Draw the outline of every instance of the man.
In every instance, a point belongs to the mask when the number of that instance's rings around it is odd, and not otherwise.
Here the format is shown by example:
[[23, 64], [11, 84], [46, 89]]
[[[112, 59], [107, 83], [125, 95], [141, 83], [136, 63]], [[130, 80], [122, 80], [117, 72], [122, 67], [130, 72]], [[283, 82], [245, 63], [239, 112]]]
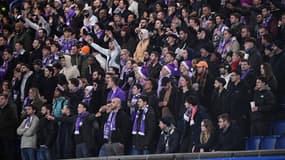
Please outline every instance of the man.
[[231, 26], [230, 29], [232, 29], [234, 34], [234, 36], [235, 36], [239, 39], [240, 34], [242, 25], [240, 21], [240, 19], [241, 15], [238, 13], [232, 13], [230, 16], [230, 22]]
[[18, 123], [16, 108], [12, 108], [14, 107], [8, 103], [8, 96], [3, 94], [0, 94], [0, 131], [1, 129], [0, 136], [0, 148], [1, 152], [0, 153], [0, 157], [7, 160], [12, 160], [17, 159], [16, 156], [16, 152], [15, 148], [16, 142], [16, 136], [15, 132], [17, 127], [17, 121]]
[[20, 86], [20, 96], [22, 103], [25, 97], [27, 97], [29, 89], [32, 87], [37, 86], [36, 82], [35, 81], [34, 74], [32, 70], [32, 67], [31, 66], [27, 64], [23, 64], [21, 67], [22, 79]]
[[150, 63], [147, 68], [148, 73], [148, 77], [156, 79], [160, 78], [159, 77], [160, 70], [162, 69], [162, 67], [160, 63], [159, 64], [160, 53], [159, 53], [156, 51], [152, 51], [150, 55]]
[[226, 85], [226, 80], [223, 78], [219, 77], [215, 79], [214, 86], [215, 89], [213, 90], [211, 98], [211, 103], [212, 105], [210, 110], [213, 121], [214, 122], [216, 121], [216, 117], [221, 114], [224, 113], [226, 113], [226, 104], [225, 104], [227, 96], [227, 92], [224, 86]]
[[57, 86], [59, 90], [63, 92], [63, 95], [67, 97], [69, 100], [69, 104], [71, 108], [73, 114], [77, 113], [76, 112], [76, 109], [78, 105], [82, 100], [84, 96], [84, 92], [82, 88], [79, 87], [79, 80], [75, 78], [73, 78], [68, 81], [68, 90], [64, 89], [63, 86], [59, 85]]
[[17, 129], [17, 134], [21, 136], [21, 156], [23, 160], [34, 160], [36, 159], [35, 154], [36, 156], [37, 138], [37, 134], [39, 123], [39, 118], [35, 115], [36, 109], [32, 104], [25, 106], [25, 110], [27, 115], [27, 118], [24, 119], [21, 124]]
[[262, 26], [267, 28], [267, 30], [271, 33], [272, 37], [275, 37], [277, 33], [277, 23], [278, 23], [277, 21], [272, 14], [270, 10], [269, 6], [265, 6], [261, 7], [261, 13], [263, 17], [263, 19]]
[[118, 155], [122, 155], [127, 151], [129, 143], [129, 139], [131, 128], [131, 121], [129, 116], [123, 109], [122, 111], [121, 100], [118, 98], [112, 98], [111, 103], [104, 107], [102, 107], [96, 115], [99, 117], [105, 112], [107, 113], [107, 118], [104, 124], [103, 134], [104, 142], [105, 142], [101, 148], [100, 151], [99, 156], [107, 156]]
[[32, 62], [37, 59], [42, 59], [42, 52], [41, 54], [42, 50], [42, 46], [41, 42], [42, 43], [40, 39], [35, 39], [33, 42], [32, 47], [33, 45], [33, 49], [30, 54], [29, 58], [29, 62]]
[[274, 106], [275, 102], [275, 98], [272, 92], [268, 86], [268, 83], [266, 79], [262, 77], [258, 77], [256, 81], [256, 85], [252, 103], [251, 104], [251, 111], [250, 115], [251, 119], [251, 136], [264, 136], [268, 135], [272, 112], [271, 112]]
[[252, 91], [254, 89], [256, 80], [257, 77], [255, 72], [254, 71], [251, 67], [248, 60], [241, 60], [240, 64], [242, 73], [241, 78], [241, 79], [245, 81]]
[[74, 132], [74, 139], [76, 146], [76, 158], [88, 157], [89, 156], [94, 156], [98, 147], [95, 142], [98, 131], [96, 130], [99, 128], [95, 128], [93, 125], [95, 122], [95, 115], [91, 114], [87, 111], [87, 106], [85, 103], [81, 102], [78, 104], [77, 111], [78, 115], [76, 117], [76, 121], [75, 119], [73, 134]]
[[229, 85], [228, 92], [228, 96], [226, 104], [227, 111], [233, 120], [235, 120], [240, 129], [243, 137], [248, 135], [249, 127], [248, 121], [249, 109], [249, 104], [250, 90], [246, 83], [242, 80], [241, 79], [241, 71], [237, 70], [236, 70], [232, 72], [231, 77], [231, 84]]
[[29, 53], [27, 52], [26, 51], [23, 46], [23, 42], [19, 41], [15, 43], [15, 49], [13, 53], [13, 57], [14, 57], [17, 63], [28, 63]]
[[125, 91], [124, 91], [120, 88], [118, 87], [119, 79], [119, 78], [115, 76], [111, 76], [111, 77], [107, 84], [107, 88], [109, 88], [112, 90], [110, 91], [109, 92], [107, 96], [107, 102], [109, 102], [114, 98], [119, 98], [121, 101], [123, 105], [124, 108], [126, 101], [126, 95]]
[[161, 130], [161, 134], [159, 140], [156, 151], [157, 154], [162, 153], [174, 153], [178, 151], [179, 143], [179, 133], [173, 124], [172, 119], [171, 117], [163, 117], [159, 122], [159, 126]]
[[260, 53], [256, 47], [256, 43], [255, 39], [251, 37], [252, 38], [246, 38], [244, 42], [244, 48], [246, 52], [249, 56], [248, 55], [248, 60], [251, 67], [252, 65], [253, 70], [256, 72], [260, 71], [259, 70], [259, 68], [262, 62], [262, 57]]
[[17, 64], [15, 61], [14, 57], [13, 59], [12, 51], [8, 49], [4, 49], [2, 57], [3, 62], [1, 66], [0, 67], [0, 82], [3, 82], [1, 81], [6, 80], [11, 81], [13, 77], [13, 70]]
[[222, 151], [226, 151], [241, 150], [243, 145], [243, 138], [238, 127], [233, 123], [231, 121], [229, 114], [225, 113], [218, 116], [218, 125], [220, 130], [218, 143], [217, 144], [215, 148], [215, 150]]
[[187, 97], [184, 104], [185, 105], [186, 111], [184, 114], [184, 123], [183, 130], [181, 135], [180, 144], [180, 151], [183, 152], [187, 152], [191, 151], [193, 146], [197, 144], [199, 144], [200, 138], [199, 140], [201, 128], [201, 123], [203, 119], [209, 119], [209, 117], [204, 107], [199, 104], [198, 101], [197, 97], [191, 95]]
[[56, 141], [57, 131], [57, 123], [54, 121], [50, 121], [46, 118], [51, 115], [51, 106], [48, 104], [46, 104], [42, 106], [41, 111], [41, 115], [39, 123], [39, 129], [37, 133], [37, 147], [38, 145], [37, 154], [37, 159], [40, 160], [50, 160], [51, 158], [51, 151]]
[[137, 102], [138, 108], [133, 124], [132, 133], [132, 147], [131, 154], [133, 155], [150, 154], [150, 151], [154, 140], [156, 125], [155, 113], [152, 107], [148, 105], [148, 98], [143, 95], [139, 97]]
[[65, 56], [60, 57], [60, 62], [62, 67], [62, 71], [61, 69], [60, 73], [64, 74], [67, 80], [70, 80], [72, 78], [78, 78], [80, 75], [80, 73], [77, 67], [78, 66], [72, 66], [71, 61], [71, 56], [67, 55], [63, 55]]

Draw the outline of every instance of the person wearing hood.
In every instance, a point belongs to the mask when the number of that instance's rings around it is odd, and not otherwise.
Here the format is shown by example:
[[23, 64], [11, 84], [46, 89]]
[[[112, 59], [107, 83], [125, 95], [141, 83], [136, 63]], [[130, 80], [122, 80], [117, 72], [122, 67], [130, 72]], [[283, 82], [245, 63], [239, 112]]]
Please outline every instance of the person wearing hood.
[[159, 126], [161, 130], [161, 134], [159, 140], [156, 151], [157, 154], [164, 153], [174, 153], [178, 151], [179, 143], [179, 133], [175, 127], [172, 121], [172, 118], [167, 116], [165, 117], [163, 117], [159, 122]]
[[94, 15], [93, 15], [91, 6], [88, 6], [88, 4], [85, 4], [85, 6], [83, 10], [84, 19], [83, 20], [83, 24], [84, 26], [89, 27], [93, 26], [98, 22], [98, 18]]
[[60, 73], [64, 74], [67, 80], [69, 80], [73, 78], [76, 78], [80, 76], [80, 73], [77, 67], [78, 66], [72, 66], [71, 61], [71, 57], [69, 55], [65, 55], [61, 57], [60, 56], [60, 61], [63, 68], [62, 69], [60, 72]]
[[149, 37], [149, 31], [146, 29], [140, 29], [138, 32], [138, 36], [140, 41], [138, 43], [136, 49], [134, 53], [134, 60], [137, 62], [143, 62], [144, 58], [144, 51], [146, 51], [149, 45], [150, 40]]
[[272, 113], [271, 112], [274, 106], [275, 102], [275, 98], [272, 92], [268, 86], [268, 83], [265, 77], [258, 77], [256, 81], [256, 85], [253, 98], [253, 101], [251, 101], [251, 110], [250, 114], [251, 120], [251, 136], [264, 136], [268, 135], [268, 134], [270, 123]]

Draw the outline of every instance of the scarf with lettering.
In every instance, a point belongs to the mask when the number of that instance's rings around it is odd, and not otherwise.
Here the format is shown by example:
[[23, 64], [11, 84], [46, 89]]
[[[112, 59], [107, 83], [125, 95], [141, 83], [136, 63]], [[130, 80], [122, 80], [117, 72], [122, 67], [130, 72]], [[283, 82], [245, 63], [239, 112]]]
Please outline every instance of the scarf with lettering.
[[111, 131], [115, 131], [116, 129], [116, 120], [117, 112], [112, 111], [109, 115], [106, 123], [104, 129], [104, 139], [109, 139], [110, 137], [110, 135]]
[[85, 112], [78, 114], [75, 125], [75, 134], [79, 134], [80, 132], [79, 131], [81, 124], [82, 126], [82, 122], [89, 114], [89, 112]]
[[[133, 126], [132, 133], [134, 135], [140, 135], [144, 136], [145, 134], [145, 121], [146, 115], [148, 111], [148, 106], [147, 106], [143, 109], [138, 109], [136, 115]], [[140, 115], [142, 116], [139, 124], [139, 128], [138, 126], [138, 122]]]

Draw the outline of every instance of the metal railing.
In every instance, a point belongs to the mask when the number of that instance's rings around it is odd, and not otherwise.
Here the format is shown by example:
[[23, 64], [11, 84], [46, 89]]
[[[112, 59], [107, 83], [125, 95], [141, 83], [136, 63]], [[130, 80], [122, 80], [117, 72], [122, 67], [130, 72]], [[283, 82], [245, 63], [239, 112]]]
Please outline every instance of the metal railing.
[[148, 155], [128, 156], [119, 156], [101, 157], [83, 158], [79, 160], [186, 160], [195, 159], [216, 158], [220, 158], [241, 157], [253, 157], [270, 156], [274, 156], [278, 155], [279, 156], [281, 155], [285, 156], [285, 149], [279, 149], [277, 150], [265, 150], [245, 151], [232, 151], [214, 152], [194, 153], [185, 153], [165, 154], [152, 154]]

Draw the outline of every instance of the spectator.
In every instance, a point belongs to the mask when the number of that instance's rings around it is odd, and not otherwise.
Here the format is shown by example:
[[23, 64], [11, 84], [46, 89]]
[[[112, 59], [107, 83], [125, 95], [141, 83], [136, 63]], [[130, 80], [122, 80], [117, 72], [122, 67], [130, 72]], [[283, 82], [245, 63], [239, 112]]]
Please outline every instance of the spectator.
[[52, 149], [53, 148], [56, 141], [57, 131], [57, 125], [54, 121], [50, 121], [46, 118], [51, 115], [51, 106], [48, 104], [44, 104], [41, 108], [39, 126], [38, 125], [39, 128], [37, 134], [37, 147], [38, 145], [37, 154], [37, 159], [51, 159], [52, 155], [51, 153]]
[[226, 88], [225, 90], [225, 86], [226, 82], [224, 78], [221, 78], [219, 77], [215, 79], [214, 86], [215, 89], [213, 90], [211, 98], [211, 103], [212, 105], [210, 111], [212, 117], [211, 117], [214, 123], [216, 121], [216, 117], [219, 115], [227, 112], [226, 103], [227, 96], [228, 94]]
[[64, 74], [67, 80], [69, 80], [73, 78], [78, 78], [80, 75], [80, 73], [77, 67], [76, 66], [72, 66], [71, 61], [71, 57], [69, 55], [65, 55], [60, 58], [60, 62], [62, 67], [62, 71], [61, 69], [60, 73]]
[[257, 78], [256, 82], [255, 93], [254, 91], [253, 101], [251, 101], [251, 135], [254, 136], [264, 136], [268, 135], [269, 128], [270, 124], [269, 122], [271, 118], [271, 114], [275, 104], [275, 98], [272, 92], [268, 86], [268, 82], [265, 78], [259, 77], [261, 78]]
[[146, 96], [143, 95], [138, 98], [138, 108], [136, 112], [135, 118], [133, 122], [132, 133], [132, 144], [131, 155], [151, 154], [150, 153], [150, 152], [154, 138], [155, 132], [156, 121], [155, 117], [155, 113], [152, 107], [148, 105], [148, 100]]
[[101, 148], [99, 154], [99, 156], [123, 155], [127, 150], [130, 141], [128, 139], [131, 129], [131, 122], [129, 116], [122, 110], [121, 101], [119, 98], [112, 98], [111, 103], [104, 107], [102, 107], [96, 115], [99, 116], [103, 116], [104, 112], [108, 113], [107, 114], [106, 120], [104, 123], [104, 132], [103, 137], [105, 142]]
[[162, 153], [174, 153], [178, 151], [179, 143], [179, 133], [172, 122], [172, 118], [170, 117], [163, 117], [159, 122], [159, 126], [161, 130], [161, 133], [160, 137], [156, 151], [157, 154]]
[[216, 139], [215, 130], [211, 121], [207, 119], [203, 119], [201, 123], [201, 127], [200, 140], [198, 145], [197, 143], [194, 147], [193, 145], [192, 151], [199, 152], [208, 152], [212, 150], [216, 142]]
[[276, 94], [278, 83], [277, 85], [277, 80], [274, 74], [273, 73], [272, 68], [270, 64], [265, 62], [266, 63], [261, 64], [260, 69], [260, 73], [259, 71], [260, 76], [266, 79], [268, 83], [268, 86], [273, 93]]
[[218, 142], [214, 149], [217, 151], [229, 151], [238, 150], [242, 149], [243, 144], [243, 140], [242, 135], [240, 131], [238, 126], [237, 126], [232, 122], [231, 121], [229, 114], [227, 114], [226, 113], [218, 116], [218, 123], [219, 129], [220, 129]]
[[0, 136], [0, 143], [2, 150], [0, 154], [1, 157], [8, 160], [16, 159], [16, 147], [15, 149], [16, 143], [16, 135], [15, 131], [17, 127], [17, 124], [18, 120], [16, 111], [17, 109], [12, 107], [12, 105], [8, 103], [8, 96], [3, 94], [0, 94], [0, 127], [1, 131]]
[[180, 144], [180, 152], [191, 152], [191, 151], [193, 147], [194, 146], [199, 143], [200, 131], [201, 126], [200, 126], [203, 119], [208, 119], [208, 115], [204, 107], [199, 104], [197, 98], [192, 96], [188, 96], [185, 100], [185, 105], [186, 111], [184, 114], [184, 127], [181, 135]]
[[24, 119], [21, 124], [17, 129], [17, 134], [21, 136], [21, 158], [24, 159], [32, 160], [36, 159], [36, 155], [37, 139], [37, 133], [39, 125], [39, 118], [35, 115], [36, 111], [36, 109], [33, 105], [29, 104], [30, 105], [25, 106], [25, 109], [27, 114], [27, 118]]

